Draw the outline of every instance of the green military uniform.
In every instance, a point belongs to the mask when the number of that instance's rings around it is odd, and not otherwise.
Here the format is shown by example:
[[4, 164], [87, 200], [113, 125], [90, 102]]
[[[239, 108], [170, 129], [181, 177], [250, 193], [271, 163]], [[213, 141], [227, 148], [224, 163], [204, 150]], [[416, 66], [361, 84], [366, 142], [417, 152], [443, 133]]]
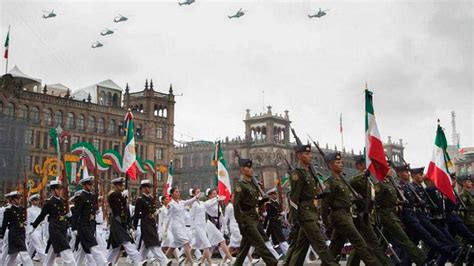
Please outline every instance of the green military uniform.
[[466, 206], [466, 209], [464, 213], [463, 218], [465, 224], [474, 234], [474, 196], [471, 191], [465, 190], [464, 189], [462, 193], [460, 196], [461, 200], [463, 201]]
[[380, 223], [383, 228], [383, 232], [389, 241], [396, 246], [404, 249], [415, 263], [417, 265], [423, 265], [426, 257], [422, 251], [411, 241], [402, 227], [401, 221], [396, 214], [397, 200], [397, 194], [396, 190], [388, 180], [384, 180], [383, 182], [378, 182], [375, 186], [375, 204], [378, 217], [380, 219]]
[[[376, 256], [379, 262], [385, 265], [390, 265], [391, 263], [389, 258], [385, 254], [384, 250], [380, 244], [374, 231], [373, 225], [374, 223], [372, 215], [371, 216], [372, 184], [370, 180], [369, 181], [370, 176], [368, 176], [364, 173], [360, 173], [351, 178], [350, 184], [354, 189], [363, 199], [356, 201], [356, 215], [353, 219], [354, 224], [364, 239], [368, 246], [369, 251]], [[356, 249], [350, 256], [346, 265], [360, 265], [360, 255]]]
[[[329, 192], [323, 200], [330, 209], [330, 223], [332, 224], [333, 230], [331, 238], [331, 243], [329, 248], [333, 254], [339, 254], [346, 241], [348, 239], [366, 265], [382, 265], [372, 253], [371, 254], [366, 242], [354, 224], [351, 211], [352, 201], [352, 196], [350, 191], [346, 184], [338, 177], [330, 176], [326, 181]], [[340, 154], [336, 159], [336, 160], [340, 160]]]
[[[259, 231], [258, 226], [258, 217], [256, 209], [259, 202], [259, 191], [256, 185], [252, 182], [251, 177], [242, 176], [241, 179], [235, 187], [233, 196], [234, 206], [234, 215], [239, 227], [242, 238], [239, 252], [234, 265], [242, 265], [246, 257], [251, 246], [254, 246], [257, 254], [263, 259], [266, 265], [277, 265], [278, 261], [267, 248], [265, 245], [265, 241]], [[244, 166], [251, 167], [251, 160], [245, 159], [239, 159], [239, 166]]]
[[292, 248], [292, 254], [290, 260], [286, 262], [289, 265], [297, 265], [301, 262], [301, 258], [306, 256], [307, 246], [308, 242], [311, 245], [318, 255], [323, 265], [338, 265], [334, 260], [334, 258], [327, 246], [324, 238], [320, 231], [319, 218], [315, 203], [315, 199], [317, 195], [316, 190], [317, 185], [316, 181], [308, 170], [298, 166], [291, 174], [290, 183], [291, 189], [290, 196], [291, 214], [292, 218], [300, 227], [297, 239]]

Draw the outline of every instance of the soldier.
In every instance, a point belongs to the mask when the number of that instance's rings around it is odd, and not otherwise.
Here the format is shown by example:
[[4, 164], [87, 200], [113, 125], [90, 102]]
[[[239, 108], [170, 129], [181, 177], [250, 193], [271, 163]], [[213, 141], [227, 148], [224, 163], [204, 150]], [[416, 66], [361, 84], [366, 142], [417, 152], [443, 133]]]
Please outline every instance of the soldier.
[[251, 246], [254, 246], [258, 255], [263, 259], [266, 265], [277, 265], [278, 261], [272, 254], [265, 245], [265, 241], [259, 231], [258, 226], [258, 215], [256, 209], [259, 202], [259, 191], [257, 185], [252, 182], [253, 175], [252, 162], [250, 159], [239, 159], [241, 178], [235, 188], [234, 193], [234, 214], [240, 230], [242, 237], [239, 253], [238, 254], [234, 265], [242, 265], [246, 257]]
[[280, 213], [281, 207], [280, 202], [279, 204], [278, 199], [277, 188], [273, 188], [266, 192], [270, 199], [270, 201], [266, 202], [265, 206], [266, 214], [263, 226], [266, 230], [266, 234], [270, 237], [274, 245], [279, 245], [283, 252], [283, 254], [286, 254], [288, 250], [288, 244], [283, 234], [282, 227], [282, 218]]
[[[39, 194], [34, 194], [29, 197], [29, 201], [31, 202], [31, 206], [27, 210], [27, 218], [28, 222], [27, 223], [28, 243], [27, 247], [30, 256], [34, 258], [36, 254], [40, 259], [40, 261], [44, 261], [46, 258], [45, 248], [45, 244], [42, 237], [42, 230], [33, 230], [32, 224], [40, 214], [41, 210], [39, 206], [40, 198]], [[41, 227], [45, 225], [42, 223]]]
[[[426, 258], [424, 254], [409, 238], [404, 230], [401, 222], [397, 215], [398, 198], [396, 189], [387, 178], [383, 181], [379, 181], [375, 186], [375, 206], [377, 214], [377, 217], [380, 221], [380, 223], [383, 228], [383, 232], [390, 242], [399, 250], [406, 253], [416, 265], [423, 265]], [[387, 176], [391, 176], [394, 174], [392, 170], [390, 170]]]
[[83, 178], [80, 183], [83, 187], [82, 193], [75, 197], [74, 210], [72, 218], [72, 222], [77, 232], [77, 238], [82, 247], [82, 251], [78, 258], [77, 263], [81, 265], [82, 260], [86, 253], [91, 254], [90, 258], [92, 258], [97, 265], [103, 265], [107, 264], [107, 260], [105, 258], [105, 250], [103, 250], [99, 247], [95, 237], [96, 231], [96, 213], [98, 209], [97, 195], [92, 193], [93, 185], [93, 176], [87, 178]]
[[0, 231], [0, 238], [3, 239], [6, 229], [8, 229], [8, 255], [5, 261], [5, 265], [10, 266], [17, 265], [17, 257], [21, 261], [24, 266], [33, 266], [33, 263], [27, 251], [25, 240], [26, 240], [26, 232], [25, 228], [26, 222], [26, 211], [24, 207], [20, 206], [21, 196], [18, 191], [14, 191], [5, 195], [11, 205], [10, 207], [6, 208]]
[[330, 219], [333, 229], [329, 248], [333, 254], [339, 254], [344, 245], [348, 239], [366, 265], [382, 265], [373, 254], [370, 253], [366, 242], [357, 229], [354, 224], [352, 216], [351, 209], [353, 198], [347, 185], [342, 180], [343, 161], [339, 152], [336, 153], [330, 154], [325, 158], [329, 165], [331, 171], [331, 175], [326, 181], [329, 191], [323, 200], [330, 209]]
[[465, 225], [472, 231], [470, 232], [474, 232], [474, 198], [472, 189], [473, 185], [472, 182], [471, 175], [467, 175], [466, 177], [460, 178], [462, 183], [463, 190], [460, 196], [461, 200], [462, 200], [466, 207], [466, 209], [464, 213], [463, 218]]
[[[385, 252], [378, 240], [374, 230], [374, 220], [371, 214], [372, 213], [374, 194], [373, 187], [373, 183], [369, 174], [366, 168], [365, 157], [361, 155], [355, 157], [355, 166], [358, 172], [355, 176], [352, 177], [350, 183], [356, 192], [361, 196], [360, 200], [356, 201], [356, 209], [355, 216], [353, 219], [354, 224], [367, 244], [371, 253], [375, 255], [379, 262], [385, 265], [391, 264], [390, 259], [385, 254]], [[347, 265], [359, 265], [360, 261], [360, 257], [356, 249], [351, 255], [348, 261]]]
[[109, 243], [112, 247], [108, 253], [108, 263], [115, 264], [119, 258], [120, 252], [120, 247], [123, 246], [129, 258], [133, 261], [134, 265], [142, 265], [147, 261], [142, 259], [141, 255], [132, 243], [133, 241], [131, 236], [128, 231], [131, 227], [131, 219], [126, 197], [129, 191], [124, 190], [124, 178], [120, 177], [112, 180], [112, 184], [114, 185], [114, 190], [111, 190], [108, 194], [108, 202], [111, 210]]
[[160, 265], [170, 265], [171, 261], [164, 254], [160, 247], [160, 242], [158, 237], [158, 233], [156, 221], [156, 216], [157, 212], [156, 203], [151, 194], [152, 185], [149, 180], [142, 180], [140, 186], [142, 192], [142, 196], [136, 199], [135, 213], [133, 221], [133, 227], [136, 228], [140, 219], [141, 237], [138, 245], [142, 246], [141, 253], [142, 259], [146, 259], [149, 252], [153, 254], [154, 259], [158, 259]]
[[291, 207], [290, 214], [292, 221], [300, 227], [297, 238], [292, 251], [290, 261], [284, 262], [290, 265], [302, 265], [297, 263], [301, 262], [302, 258], [306, 256], [308, 242], [319, 256], [323, 265], [337, 265], [331, 252], [327, 246], [324, 238], [320, 231], [319, 218], [316, 205], [316, 200], [321, 196], [317, 194], [317, 182], [310, 172], [310, 165], [313, 159], [310, 145], [297, 145], [295, 148], [298, 164], [291, 174], [290, 183], [291, 189], [289, 198]]
[[53, 265], [56, 256], [59, 252], [64, 265], [71, 266], [76, 264], [73, 254], [68, 242], [67, 234], [68, 224], [67, 226], [66, 216], [71, 214], [66, 213], [66, 208], [65, 204], [69, 204], [61, 197], [63, 187], [61, 181], [53, 180], [48, 183], [53, 195], [45, 202], [40, 214], [33, 224], [35, 230], [48, 214], [49, 243], [52, 245], [53, 249], [49, 249], [46, 260], [44, 261], [43, 265]]

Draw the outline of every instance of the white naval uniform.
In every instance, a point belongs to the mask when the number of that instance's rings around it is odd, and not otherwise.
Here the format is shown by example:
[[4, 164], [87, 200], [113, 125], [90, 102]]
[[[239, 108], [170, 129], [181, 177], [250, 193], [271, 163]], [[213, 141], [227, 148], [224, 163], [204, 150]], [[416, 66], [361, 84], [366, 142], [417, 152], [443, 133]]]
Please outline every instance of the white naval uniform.
[[46, 242], [43, 238], [43, 227], [46, 222], [41, 222], [36, 230], [33, 229], [32, 225], [39, 215], [41, 211], [41, 208], [37, 206], [32, 206], [27, 209], [27, 244], [27, 249], [30, 256], [32, 256], [35, 251], [43, 262], [46, 258]]
[[234, 214], [234, 208], [232, 203], [230, 203], [226, 206], [225, 210], [225, 214], [224, 223], [229, 226], [230, 236], [230, 238], [229, 247], [238, 248], [240, 247], [241, 239], [242, 241], [242, 236], [239, 229], [238, 224], [236, 221]]
[[210, 248], [211, 244], [207, 236], [206, 229], [206, 213], [204, 203], [205, 202], [199, 201], [194, 202], [190, 211], [190, 214], [193, 221], [195, 234], [195, 243], [194, 247], [197, 249], [201, 249]]
[[[209, 241], [212, 246], [216, 246], [223, 241], [225, 241], [225, 239], [222, 232], [209, 220], [207, 220], [206, 225], [206, 230]], [[218, 205], [218, 197], [215, 197], [204, 202], [205, 209], [207, 214], [212, 217], [218, 217], [218, 208], [220, 208]], [[223, 226], [223, 215], [220, 216], [220, 221], [219, 221]]]
[[173, 241], [170, 243], [170, 247], [174, 248], [178, 248], [182, 247], [188, 243], [190, 243], [190, 239], [188, 237], [186, 233], [185, 220], [185, 212], [186, 212], [185, 208], [187, 205], [191, 205], [197, 200], [196, 196], [188, 200], [181, 200], [175, 201], [174, 199], [170, 201], [169, 205], [168, 214], [168, 221], [171, 231], [167, 233], [171, 233], [173, 237]]
[[102, 207], [99, 207], [99, 208], [96, 214], [96, 224], [97, 222], [96, 229], [96, 240], [98, 244], [98, 246], [104, 249], [108, 248], [107, 247], [107, 244], [106, 239], [108, 239], [108, 231], [107, 222], [105, 218], [104, 220]]

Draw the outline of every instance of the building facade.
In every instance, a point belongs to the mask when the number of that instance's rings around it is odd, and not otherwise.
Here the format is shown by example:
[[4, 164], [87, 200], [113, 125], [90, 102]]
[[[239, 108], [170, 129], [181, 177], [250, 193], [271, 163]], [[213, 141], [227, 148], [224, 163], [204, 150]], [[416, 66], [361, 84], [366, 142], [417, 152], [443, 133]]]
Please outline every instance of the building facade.
[[[136, 154], [143, 160], [152, 160], [157, 165], [165, 166], [173, 156], [174, 112], [175, 100], [172, 87], [166, 93], [155, 91], [152, 81], [146, 81], [143, 90], [131, 93], [127, 83], [124, 90], [112, 81], [107, 80], [73, 92], [69, 88], [55, 84], [54, 88], [66, 88], [66, 92], [49, 90], [47, 85], [42, 86], [41, 80], [30, 77], [16, 67], [0, 79], [0, 138], [0, 173], [0, 177], [2, 193], [14, 187], [25, 174], [39, 183], [38, 170], [48, 158], [55, 157], [56, 153], [51, 144], [49, 133], [51, 128], [59, 126], [69, 133], [61, 147], [64, 153], [68, 153], [74, 144], [80, 142], [90, 142], [100, 153], [111, 148], [122, 154], [124, 146], [124, 134], [123, 121], [128, 108], [133, 112], [135, 123]], [[104, 181], [105, 189], [110, 189], [110, 179], [121, 174], [113, 171], [112, 166], [109, 170], [98, 173], [100, 180]], [[132, 196], [137, 193], [137, 183], [131, 183]], [[163, 176], [158, 173], [158, 181], [163, 183]], [[138, 178], [152, 178], [150, 174]]]

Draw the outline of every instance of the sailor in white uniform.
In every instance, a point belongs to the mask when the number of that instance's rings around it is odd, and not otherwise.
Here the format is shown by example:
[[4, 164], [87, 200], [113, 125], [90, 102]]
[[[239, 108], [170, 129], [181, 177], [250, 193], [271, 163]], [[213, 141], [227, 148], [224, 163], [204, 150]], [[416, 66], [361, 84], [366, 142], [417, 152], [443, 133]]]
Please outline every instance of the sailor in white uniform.
[[29, 197], [29, 201], [31, 202], [31, 206], [27, 210], [27, 241], [28, 245], [27, 246], [28, 252], [31, 257], [38, 257], [40, 262], [46, 260], [46, 253], [45, 251], [46, 247], [45, 243], [47, 242], [43, 239], [43, 231], [42, 227], [44, 226], [45, 222], [41, 222], [38, 230], [33, 230], [32, 224], [40, 214], [41, 210], [39, 206], [40, 198], [39, 194], [34, 194]]

